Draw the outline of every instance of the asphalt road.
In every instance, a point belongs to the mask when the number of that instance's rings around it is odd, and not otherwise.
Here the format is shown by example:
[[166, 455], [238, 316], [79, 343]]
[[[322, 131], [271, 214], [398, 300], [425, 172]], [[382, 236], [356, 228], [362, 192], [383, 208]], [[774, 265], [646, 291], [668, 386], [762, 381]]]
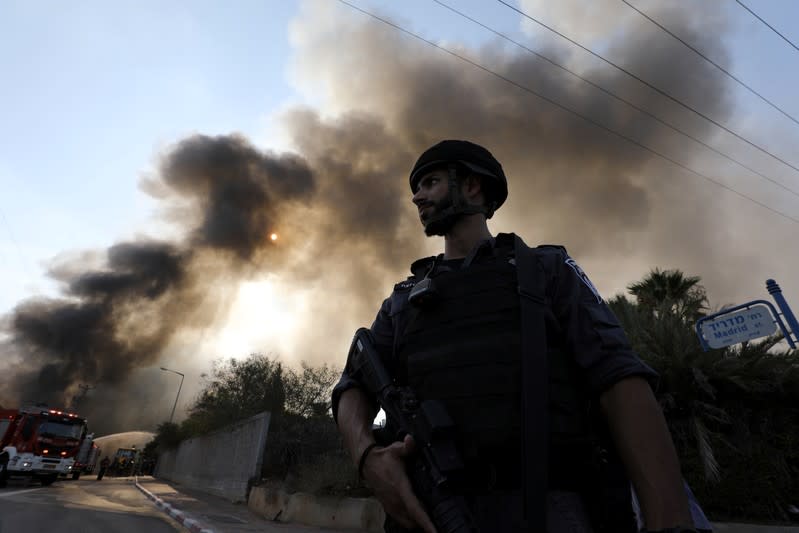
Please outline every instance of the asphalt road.
[[0, 489], [0, 533], [102, 533], [110, 532], [121, 533], [172, 533], [186, 530], [155, 507], [134, 485], [132, 480], [124, 478], [105, 478], [98, 483], [93, 475], [77, 481], [60, 480], [48, 487], [23, 480], [9, 480], [8, 487]]

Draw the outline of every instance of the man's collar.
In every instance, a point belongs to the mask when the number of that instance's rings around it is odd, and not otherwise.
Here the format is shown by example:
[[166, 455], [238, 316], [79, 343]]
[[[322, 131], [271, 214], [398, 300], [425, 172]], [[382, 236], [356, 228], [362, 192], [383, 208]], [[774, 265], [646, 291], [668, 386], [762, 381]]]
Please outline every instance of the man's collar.
[[[510, 233], [500, 233], [493, 237], [483, 240], [476, 244], [474, 249], [472, 250], [473, 254], [473, 258], [485, 254], [486, 250], [492, 253], [495, 248], [514, 247], [514, 234]], [[430, 267], [433, 261], [437, 259], [440, 263], [443, 259], [443, 253], [436, 256], [431, 256], [419, 259], [413, 262], [410, 268], [414, 276], [423, 277]]]
[[[424, 276], [429, 269], [433, 261], [437, 259], [437, 256], [431, 256], [429, 257], [422, 258], [413, 262], [410, 268], [413, 275], [420, 278]], [[439, 254], [439, 258], [443, 257], [443, 254]]]

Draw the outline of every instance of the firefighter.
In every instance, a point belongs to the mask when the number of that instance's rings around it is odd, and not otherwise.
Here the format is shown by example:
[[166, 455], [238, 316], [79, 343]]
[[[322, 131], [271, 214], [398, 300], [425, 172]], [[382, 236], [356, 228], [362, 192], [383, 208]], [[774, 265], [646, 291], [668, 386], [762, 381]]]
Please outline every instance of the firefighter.
[[107, 455], [100, 463], [99, 471], [97, 477], [97, 481], [102, 480], [109, 466], [110, 462], [110, 461]]

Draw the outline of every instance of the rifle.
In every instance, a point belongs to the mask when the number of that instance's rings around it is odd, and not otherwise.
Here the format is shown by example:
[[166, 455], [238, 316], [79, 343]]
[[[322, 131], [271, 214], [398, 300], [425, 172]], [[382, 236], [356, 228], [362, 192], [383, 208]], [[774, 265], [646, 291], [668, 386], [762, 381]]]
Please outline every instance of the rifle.
[[372, 394], [376, 395], [389, 420], [397, 425], [397, 440], [402, 440], [407, 433], [414, 438], [419, 452], [417, 457], [408, 467], [408, 474], [414, 491], [425, 506], [438, 530], [443, 533], [480, 533], [477, 525], [463, 498], [453, 492], [451, 484], [452, 477], [463, 472], [464, 465], [455, 444], [455, 425], [442, 403], [434, 400], [419, 400], [412, 388], [398, 385], [390, 376], [374, 346], [371, 333], [367, 328], [360, 328], [356, 331], [350, 350], [348, 360], [352, 363], [353, 374]]

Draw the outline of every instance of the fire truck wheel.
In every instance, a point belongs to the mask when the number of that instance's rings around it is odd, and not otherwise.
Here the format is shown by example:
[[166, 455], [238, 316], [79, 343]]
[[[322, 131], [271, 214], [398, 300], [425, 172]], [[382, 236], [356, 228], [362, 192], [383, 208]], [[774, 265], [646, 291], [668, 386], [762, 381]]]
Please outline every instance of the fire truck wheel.
[[73, 472], [72, 475], [72, 479], [75, 480], [79, 480], [81, 473], [79, 472]]
[[58, 476], [57, 474], [53, 474], [49, 475], [43, 476], [41, 478], [41, 482], [43, 486], [47, 486], [51, 485], [57, 480]]

